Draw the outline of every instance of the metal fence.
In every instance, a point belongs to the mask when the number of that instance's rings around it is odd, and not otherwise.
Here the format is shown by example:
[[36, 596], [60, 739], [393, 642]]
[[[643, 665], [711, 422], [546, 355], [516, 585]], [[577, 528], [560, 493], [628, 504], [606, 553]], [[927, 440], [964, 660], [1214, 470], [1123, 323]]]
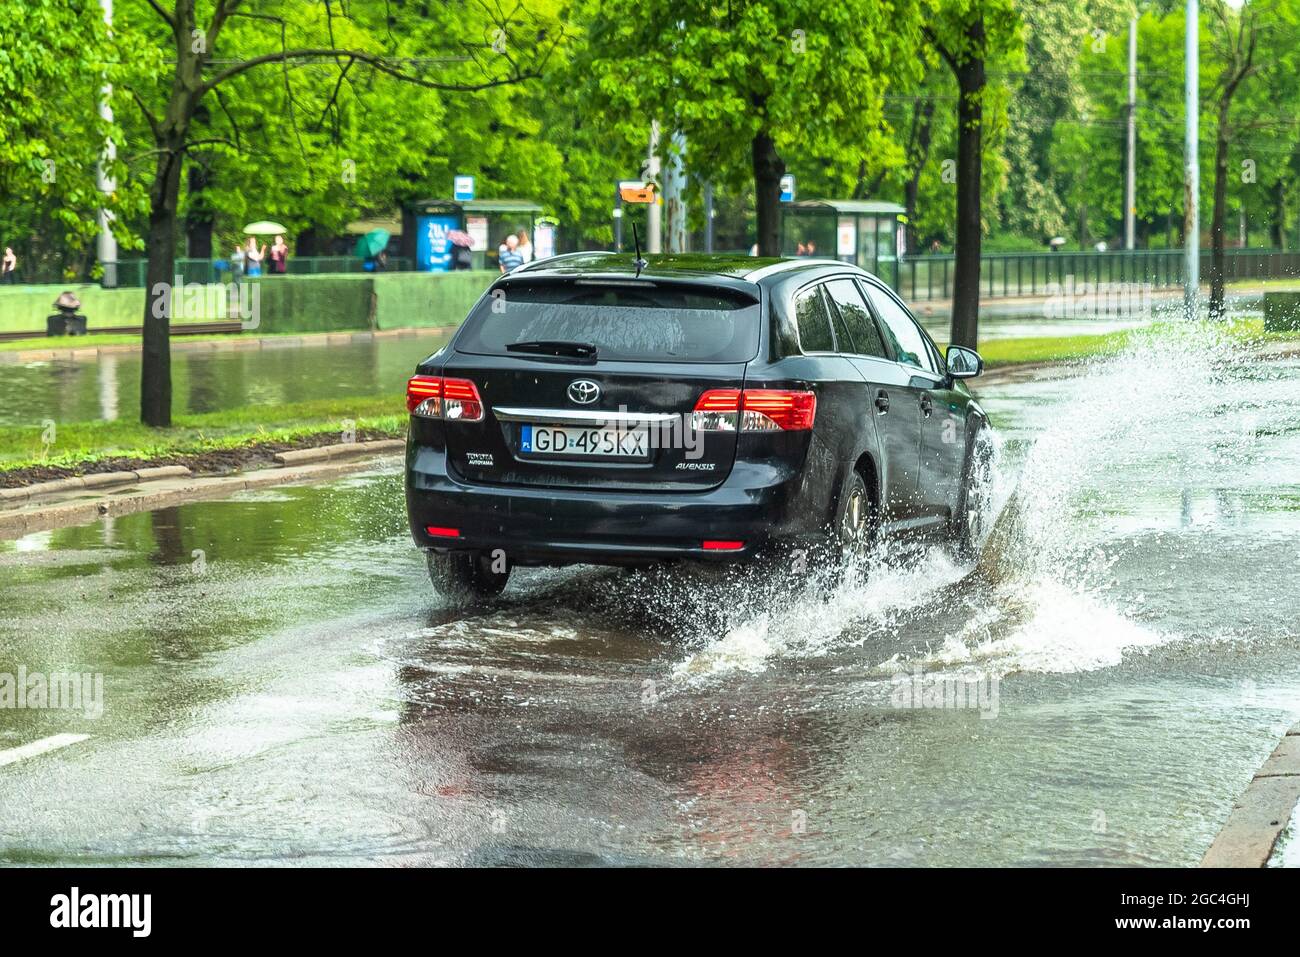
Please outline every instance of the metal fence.
[[[1176, 288], [1183, 282], [1183, 251], [1172, 250], [1006, 253], [987, 254], [981, 257], [981, 295], [988, 298], [1046, 296], [1065, 291], [1068, 286], [1134, 284], [1156, 288]], [[928, 255], [904, 258], [880, 265], [881, 278], [908, 300], [915, 301], [951, 299], [953, 286], [954, 255]], [[1268, 249], [1229, 249], [1225, 251], [1225, 280], [1300, 278], [1300, 251]], [[363, 273], [363, 261], [353, 256], [325, 256], [321, 257], [290, 257], [287, 272], [295, 275]], [[229, 280], [229, 270], [223, 260], [178, 258], [174, 270], [187, 284]], [[144, 287], [147, 263], [142, 259], [119, 261], [117, 286]], [[414, 265], [408, 258], [390, 257], [385, 271], [410, 271]], [[1200, 272], [1202, 282], [1208, 281], [1211, 258], [1209, 250], [1202, 250]]]
[[[1164, 288], [1182, 286], [1184, 261], [1182, 250], [1123, 250], [1100, 252], [1058, 252], [990, 254], [981, 257], [980, 284], [983, 297], [1049, 296], [1071, 287], [1128, 284]], [[882, 275], [902, 297], [914, 301], [952, 298], [954, 256], [948, 254], [905, 258], [893, 264], [893, 275]], [[1244, 249], [1225, 249], [1225, 277], [1227, 281], [1246, 279], [1287, 279], [1300, 277], [1300, 251]], [[1208, 281], [1211, 258], [1209, 251], [1201, 250], [1200, 281]]]
[[[287, 262], [287, 273], [293, 275], [364, 273], [363, 261], [355, 256], [324, 256], [320, 257], [290, 257]], [[183, 282], [195, 284], [222, 281], [230, 278], [228, 260], [187, 258], [176, 258], [174, 274], [182, 277]], [[147, 259], [119, 260], [117, 286], [138, 288], [146, 285]], [[385, 271], [410, 271], [414, 265], [410, 259], [394, 257], [388, 260]], [[264, 262], [262, 276], [270, 275]]]

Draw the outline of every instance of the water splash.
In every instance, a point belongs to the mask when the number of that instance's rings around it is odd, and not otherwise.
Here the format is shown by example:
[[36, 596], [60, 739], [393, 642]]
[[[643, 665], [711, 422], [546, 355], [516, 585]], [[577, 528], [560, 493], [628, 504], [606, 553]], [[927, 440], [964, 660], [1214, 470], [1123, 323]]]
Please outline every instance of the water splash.
[[1195, 323], [1138, 333], [1123, 351], [1067, 367], [1068, 395], [1017, 456], [1009, 455], [1002, 436], [990, 431], [977, 527], [986, 529], [974, 565], [961, 563], [947, 548], [937, 546], [897, 555], [890, 549], [872, 555], [829, 592], [814, 586], [782, 595], [764, 591], [760, 608], [745, 600], [731, 602], [731, 622], [714, 638], [701, 638], [674, 670], [678, 679], [696, 681], [733, 671], [756, 672], [782, 659], [815, 657], [858, 648], [861, 668], [879, 672], [919, 663], [931, 669], [976, 664], [1000, 675], [1022, 670], [1068, 672], [1114, 666], [1126, 655], [1179, 639], [1181, 635], [1149, 626], [1113, 597], [1114, 569], [1132, 540], [1109, 532], [1131, 497], [1158, 476], [1165, 488], [1177, 487], [1240, 449], [1242, 405], [1222, 406], [1220, 388], [1227, 379], [1253, 374], [1253, 355], [1222, 328]]

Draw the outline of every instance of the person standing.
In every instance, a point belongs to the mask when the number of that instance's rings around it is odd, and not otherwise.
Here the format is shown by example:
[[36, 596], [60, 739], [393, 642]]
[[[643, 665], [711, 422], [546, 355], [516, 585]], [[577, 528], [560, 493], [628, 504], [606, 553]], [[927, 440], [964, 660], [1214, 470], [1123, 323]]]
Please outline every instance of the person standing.
[[247, 241], [247, 249], [245, 254], [246, 262], [246, 274], [250, 277], [261, 277], [261, 266], [266, 250], [265, 243], [259, 249], [256, 239], [250, 236]]
[[3, 258], [0, 261], [0, 282], [7, 283], [16, 283], [16, 275], [17, 257], [11, 247], [5, 246]]
[[524, 264], [532, 262], [534, 258], [534, 250], [529, 237], [528, 231], [522, 228], [517, 233], [518, 244], [517, 248]]
[[499, 250], [499, 262], [501, 274], [509, 273], [523, 265], [524, 260], [519, 250], [519, 240], [516, 234], [508, 234]]
[[283, 275], [287, 272], [287, 264], [288, 248], [282, 235], [277, 235], [271, 248], [269, 256], [271, 273]]

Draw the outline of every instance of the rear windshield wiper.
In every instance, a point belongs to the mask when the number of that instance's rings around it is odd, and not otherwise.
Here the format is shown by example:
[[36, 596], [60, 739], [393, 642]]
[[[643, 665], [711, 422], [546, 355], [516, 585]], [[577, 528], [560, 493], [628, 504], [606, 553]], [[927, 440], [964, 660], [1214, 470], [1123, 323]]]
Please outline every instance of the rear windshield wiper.
[[570, 357], [581, 359], [594, 360], [597, 356], [597, 347], [592, 344], [573, 341], [557, 340], [533, 340], [511, 343], [505, 346], [507, 351]]

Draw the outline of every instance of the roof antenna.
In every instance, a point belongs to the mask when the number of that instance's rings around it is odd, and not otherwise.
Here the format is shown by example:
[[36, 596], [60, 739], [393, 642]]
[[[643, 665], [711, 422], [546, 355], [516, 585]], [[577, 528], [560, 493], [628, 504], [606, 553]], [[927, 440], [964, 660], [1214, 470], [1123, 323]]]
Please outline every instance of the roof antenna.
[[649, 263], [642, 257], [636, 223], [633, 221], [632, 226], [634, 238], [635, 251], [636, 259], [633, 261], [636, 268], [636, 278], [639, 278], [640, 273]]

